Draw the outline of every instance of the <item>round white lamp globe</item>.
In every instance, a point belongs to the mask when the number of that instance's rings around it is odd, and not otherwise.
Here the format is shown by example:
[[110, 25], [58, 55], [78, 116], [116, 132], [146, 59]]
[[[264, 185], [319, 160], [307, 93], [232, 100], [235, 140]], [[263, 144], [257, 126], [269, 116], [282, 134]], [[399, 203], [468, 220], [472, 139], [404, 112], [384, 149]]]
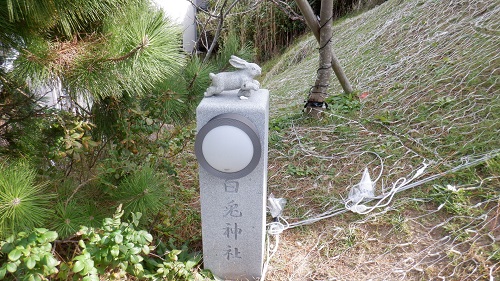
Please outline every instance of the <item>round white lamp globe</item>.
[[208, 164], [217, 170], [226, 173], [232, 173], [240, 171], [247, 167], [253, 158], [254, 150], [252, 141], [248, 135], [242, 130], [236, 127], [228, 125], [224, 125], [211, 129], [206, 135], [203, 140], [202, 147], [202, 152]]

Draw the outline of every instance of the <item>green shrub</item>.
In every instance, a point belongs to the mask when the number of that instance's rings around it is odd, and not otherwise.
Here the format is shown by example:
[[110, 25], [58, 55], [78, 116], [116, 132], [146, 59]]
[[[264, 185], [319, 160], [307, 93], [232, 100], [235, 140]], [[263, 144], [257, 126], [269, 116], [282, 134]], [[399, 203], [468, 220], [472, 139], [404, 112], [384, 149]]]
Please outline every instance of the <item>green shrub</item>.
[[197, 272], [196, 267], [201, 260], [201, 256], [188, 254], [186, 248], [168, 250], [164, 243], [159, 240], [155, 255], [151, 252], [156, 248], [151, 245], [153, 238], [151, 234], [144, 230], [136, 230], [141, 214], [139, 213], [132, 214], [132, 221], [128, 223], [120, 221], [124, 213], [120, 205], [113, 217], [104, 219], [101, 228], [82, 227], [78, 233], [82, 238], [77, 242], [80, 250], [75, 257], [74, 252], [64, 250], [56, 255], [69, 261], [61, 264], [54, 256], [52, 252], [61, 247], [53, 247], [51, 243], [55, 241], [58, 236], [57, 232], [37, 227], [29, 232], [20, 232], [10, 237], [5, 241], [0, 241], [0, 280], [8, 279], [23, 280], [82, 280], [87, 281], [96, 280], [119, 280], [128, 279], [132, 276], [142, 279], [153, 280], [204, 280], [212, 276], [208, 271]]
[[5, 237], [16, 232], [35, 228], [43, 225], [46, 219], [49, 218], [52, 212], [50, 208], [50, 200], [54, 196], [46, 191], [43, 184], [36, 184], [36, 172], [29, 165], [24, 162], [18, 162], [13, 164], [0, 163], [0, 237]]
[[120, 205], [113, 217], [104, 219], [102, 229], [98, 229], [83, 227], [80, 231], [82, 238], [79, 242], [80, 247], [83, 249], [80, 255], [75, 257], [76, 262], [72, 265], [72, 271], [82, 276], [86, 280], [99, 280], [98, 274], [110, 274], [112, 269], [116, 269], [112, 272], [113, 277], [120, 278], [124, 276], [128, 273], [135, 276], [141, 277], [144, 273], [142, 263], [144, 256], [149, 254], [151, 249], [149, 245], [154, 238], [149, 233], [143, 230], [138, 231], [133, 227], [138, 225], [140, 217], [140, 213], [132, 215], [132, 224], [121, 222], [121, 218], [124, 213]]
[[0, 260], [3, 265], [0, 268], [0, 281], [7, 277], [13, 277], [17, 280], [44, 280], [58, 272], [57, 266], [60, 262], [56, 260], [52, 254], [52, 243], [58, 236], [56, 232], [41, 228], [36, 228], [29, 233], [23, 232], [19, 233], [10, 237], [5, 241], [0, 242], [1, 247], [0, 252], [4, 255]]

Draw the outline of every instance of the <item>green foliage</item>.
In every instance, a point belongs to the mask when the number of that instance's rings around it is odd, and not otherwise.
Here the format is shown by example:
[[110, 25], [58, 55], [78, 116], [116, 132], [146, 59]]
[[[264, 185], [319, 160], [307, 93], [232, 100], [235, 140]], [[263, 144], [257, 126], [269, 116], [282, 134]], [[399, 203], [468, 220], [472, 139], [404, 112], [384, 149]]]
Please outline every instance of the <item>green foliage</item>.
[[[86, 90], [98, 97], [120, 96], [124, 90], [128, 95], [139, 96], [153, 89], [156, 84], [173, 75], [182, 65], [184, 60], [179, 48], [180, 30], [172, 24], [166, 20], [162, 12], [150, 6], [146, 1], [138, 4], [134, 3], [127, 6], [123, 12], [111, 17], [107, 17], [103, 26], [103, 34], [109, 34], [106, 41], [106, 52], [99, 50], [103, 56], [94, 71], [79, 68], [69, 78], [79, 82], [73, 90], [77, 91]], [[90, 67], [97, 62], [93, 55], [82, 59], [82, 64]]]
[[102, 229], [98, 230], [91, 228], [83, 227], [80, 232], [82, 233], [82, 239], [79, 243], [80, 247], [83, 248], [82, 253], [75, 258], [76, 262], [73, 264], [72, 271], [89, 280], [97, 280], [97, 274], [103, 274], [107, 273], [109, 269], [116, 269], [115, 275], [122, 277], [127, 273], [140, 277], [144, 272], [142, 262], [144, 259], [143, 255], [148, 255], [151, 249], [149, 245], [154, 238], [149, 233], [143, 230], [136, 231], [134, 227], [138, 225], [140, 217], [140, 213], [132, 215], [132, 224], [121, 222], [121, 218], [124, 213], [120, 206], [112, 218], [106, 218], [103, 222]]
[[361, 104], [357, 92], [352, 92], [354, 93], [337, 95], [332, 95], [326, 98], [326, 102], [328, 103], [330, 109], [337, 112], [345, 114], [357, 111], [361, 108]]
[[[167, 21], [161, 11], [151, 6], [150, 2], [142, 0], [126, 1], [122, 0], [88, 1], [79, 0], [69, 3], [65, 0], [59, 0], [44, 2], [28, 0], [20, 1], [7, 0], [0, 2], [0, 9], [10, 11], [2, 21], [13, 21], [14, 25], [7, 25], [0, 35], [6, 45], [18, 51], [10, 77], [23, 83], [29, 78], [31, 86], [39, 86], [59, 78], [63, 89], [75, 100], [79, 94], [100, 98], [110, 96], [119, 97], [125, 93], [135, 96], [142, 95], [153, 89], [156, 84], [164, 80], [182, 66], [184, 58], [180, 50], [180, 29]], [[14, 40], [8, 38], [20, 38]]]
[[[102, 229], [99, 221], [121, 202], [126, 213], [143, 212], [145, 217], [155, 214], [163, 207], [168, 214], [167, 193], [173, 183], [178, 183], [172, 158], [184, 149], [195, 133], [191, 121], [197, 104], [210, 83], [209, 74], [217, 69], [212, 65], [202, 63], [195, 55], [188, 60], [180, 49], [180, 29], [164, 19], [162, 12], [152, 7], [150, 2], [141, 0], [67, 1], [0, 0], [0, 61], [14, 60], [13, 69], [6, 74], [4, 68], [0, 69], [0, 130], [1, 152], [14, 158], [24, 157], [37, 168], [30, 175], [19, 174], [15, 184], [11, 184], [8, 166], [0, 164], [0, 237], [22, 230], [44, 225], [58, 232], [61, 237], [73, 239], [83, 225], [87, 226], [86, 236], [81, 240], [86, 243], [105, 233], [119, 232], [125, 238], [123, 243], [88, 245], [89, 250], [101, 247], [121, 247], [120, 258], [126, 267], [115, 271], [111, 263], [107, 269], [110, 276], [116, 273], [155, 275], [139, 269], [145, 261], [135, 262], [148, 255], [143, 252], [137, 255], [123, 252], [129, 243], [139, 217], [127, 228], [121, 224], [111, 232], [108, 220]], [[97, 278], [105, 259], [103, 255], [98, 260], [69, 246], [64, 250], [78, 255], [78, 260], [68, 259], [60, 268], [67, 278]], [[45, 83], [52, 85], [54, 80], [61, 81], [62, 91], [69, 95], [71, 111], [40, 110], [40, 104], [29, 90]], [[158, 263], [166, 269], [171, 266], [170, 273], [162, 273], [167, 277], [183, 265], [176, 251]], [[82, 95], [92, 101], [92, 108], [88, 113], [85, 104], [72, 103]], [[47, 186], [36, 185], [35, 176], [51, 180]], [[184, 266], [189, 271], [193, 268], [190, 263]], [[55, 249], [66, 244], [64, 239]], [[143, 231], [140, 235], [150, 235]]]
[[60, 127], [65, 134], [56, 140], [57, 147], [54, 148], [53, 155], [54, 158], [61, 158], [67, 156], [75, 161], [81, 161], [83, 154], [88, 153], [98, 146], [99, 142], [94, 141], [90, 133], [94, 125], [88, 121], [82, 120], [77, 116], [70, 116], [64, 119], [60, 118], [66, 114], [60, 114], [55, 118], [59, 121], [51, 126], [56, 128]]
[[473, 193], [467, 189], [461, 188], [457, 188], [451, 185], [443, 186], [435, 184], [437, 185], [433, 185], [433, 189], [430, 194], [433, 201], [440, 205], [448, 212], [455, 215], [464, 216], [471, 216], [482, 210], [476, 208], [472, 208], [473, 205], [471, 201], [473, 197]]
[[79, 230], [82, 225], [86, 225], [86, 222], [82, 213], [83, 209], [81, 206], [74, 201], [71, 201], [67, 204], [60, 202], [55, 206], [55, 214], [52, 218], [50, 224], [51, 227], [58, 232], [61, 237], [67, 237], [75, 234]]
[[[141, 278], [157, 280], [192, 280], [203, 275], [196, 272], [194, 268], [201, 260], [195, 257], [182, 255], [183, 251], [179, 250], [167, 251], [161, 242], [157, 250], [159, 258], [154, 258], [149, 255], [154, 248], [150, 245], [154, 238], [147, 231], [134, 229], [139, 225], [140, 213], [132, 214], [131, 224], [120, 221], [124, 213], [120, 206], [112, 218], [105, 219], [101, 229], [83, 227], [81, 230], [82, 238], [78, 243], [83, 250], [80, 255], [76, 256], [70, 270], [80, 276], [85, 280], [99, 280], [99, 276], [106, 276], [106, 279], [123, 279], [127, 274]], [[69, 270], [71, 266], [65, 265], [64, 269]]]
[[28, 232], [20, 232], [0, 242], [0, 280], [15, 278], [17, 280], [48, 280], [52, 279], [63, 280], [122, 280], [131, 276], [149, 280], [198, 280], [211, 276], [209, 272], [198, 273], [196, 267], [201, 260], [200, 256], [187, 254], [185, 246], [182, 250], [168, 250], [164, 243], [160, 241], [156, 250], [157, 254], [151, 255], [154, 248], [151, 244], [153, 236], [144, 230], [135, 230], [139, 223], [140, 213], [133, 214], [131, 223], [122, 222], [121, 218], [124, 213], [120, 206], [112, 218], [105, 218], [100, 228], [94, 228], [82, 227], [79, 232], [82, 236], [78, 243], [81, 252], [77, 255], [67, 257], [70, 261], [62, 264], [54, 257], [52, 244], [58, 236], [57, 232], [41, 228], [36, 228]]
[[51, 1], [44, 1], [28, 0], [22, 1], [6, 0], [1, 3], [1, 10], [8, 11], [8, 19], [12, 22], [20, 22], [25, 21], [26, 25], [34, 29], [58, 31], [59, 36], [63, 35], [70, 37], [73, 33], [77, 32], [83, 28], [89, 23], [85, 21], [89, 19], [97, 20], [112, 12], [119, 7], [121, 1], [111, 1], [107, 0], [101, 1], [89, 1], [79, 0], [68, 2], [63, 0]]
[[230, 34], [235, 34], [237, 39], [241, 45], [253, 46], [257, 61], [264, 61], [269, 59], [280, 52], [290, 44], [295, 38], [306, 30], [306, 24], [302, 21], [290, 19], [300, 13], [294, 1], [285, 4], [274, 2], [264, 1], [253, 7], [254, 3], [244, 1], [240, 1], [240, 4], [235, 7], [230, 16], [226, 18], [227, 33], [223, 34], [225, 44]]
[[291, 115], [283, 116], [271, 119], [269, 125], [269, 127], [270, 131], [274, 131], [279, 132], [284, 131], [288, 131], [291, 126], [292, 126], [293, 122], [298, 120], [303, 115], [299, 114], [295, 114], [297, 115]]
[[209, 271], [203, 271], [199, 273], [195, 271], [195, 266], [197, 266], [201, 260], [201, 256], [186, 255], [184, 250], [168, 250], [164, 248], [165, 246], [162, 242], [158, 247], [157, 252], [162, 259], [156, 259], [148, 258], [145, 260], [146, 266], [153, 273], [146, 276], [156, 280], [206, 280], [213, 277]]
[[157, 85], [154, 91], [152, 91], [141, 100], [141, 108], [145, 109], [147, 108], [151, 117], [156, 120], [160, 120], [165, 123], [182, 124], [189, 120], [194, 116], [195, 108], [203, 96], [204, 92], [211, 82], [209, 75], [210, 72], [216, 72], [216, 67], [211, 64], [205, 64], [196, 56], [191, 56], [185, 65], [183, 69], [170, 76]]
[[124, 210], [127, 214], [132, 213], [139, 212], [150, 215], [155, 214], [167, 203], [167, 189], [165, 185], [167, 181], [164, 179], [150, 167], [145, 166], [132, 174], [124, 178], [120, 183], [117, 189], [112, 193], [115, 200], [123, 204]]
[[254, 57], [254, 51], [249, 43], [241, 43], [238, 36], [235, 32], [229, 32], [225, 38], [219, 51], [215, 62], [219, 70], [224, 71], [230, 67], [229, 60], [231, 55], [235, 55], [245, 60], [252, 61]]
[[[38, 171], [42, 171], [50, 169], [50, 161], [51, 153], [57, 145], [57, 141], [63, 134], [62, 130], [54, 126], [58, 121], [54, 116], [54, 112], [51, 110], [30, 109], [32, 100], [31, 101], [27, 98], [10, 104], [12, 98], [17, 95], [11, 92], [3, 92], [7, 106], [4, 107], [0, 106], [0, 123], [5, 120], [7, 126], [0, 130], [0, 137], [8, 141], [8, 146], [4, 147], [0, 146], [0, 153], [7, 155], [12, 158], [22, 158], [31, 164]], [[10, 116], [10, 119], [2, 119], [6, 116]], [[0, 103], [3, 103], [1, 96]]]
[[488, 260], [497, 261], [497, 262], [500, 261], [500, 246], [497, 244], [492, 244], [492, 250], [488, 253], [489, 255]]
[[[118, 112], [119, 118], [113, 128], [114, 134], [108, 137], [112, 139], [106, 143], [106, 157], [98, 163], [100, 176], [109, 186], [118, 185], [121, 180], [139, 170], [144, 166], [149, 166], [154, 169], [164, 171], [171, 175], [177, 175], [171, 164], [169, 158], [178, 153], [177, 146], [184, 147], [185, 142], [194, 134], [191, 130], [177, 130], [174, 126], [170, 125], [163, 120], [154, 118], [148, 111], [144, 111], [138, 107]], [[166, 114], [164, 118], [170, 118]]]
[[496, 177], [500, 177], [500, 156], [498, 156], [487, 161], [486, 164], [487, 171]]
[[441, 108], [445, 108], [452, 104], [455, 100], [454, 98], [446, 96], [442, 97], [439, 97], [434, 103], [437, 107]]
[[53, 248], [51, 244], [58, 236], [56, 232], [41, 228], [36, 228], [28, 233], [21, 232], [6, 239], [6, 241], [0, 241], [0, 251], [4, 256], [0, 258], [2, 265], [0, 268], [0, 281], [7, 277], [13, 277], [17, 280], [45, 280], [58, 272], [57, 266], [61, 263], [55, 259], [51, 252]]
[[0, 236], [4, 236], [9, 233], [14, 233], [23, 230], [31, 229], [43, 225], [47, 218], [49, 218], [51, 213], [50, 204], [50, 200], [54, 196], [45, 190], [43, 185], [36, 183], [36, 172], [24, 162], [18, 162], [13, 164], [0, 163], [0, 201]]
[[294, 176], [299, 177], [305, 177], [310, 176], [314, 173], [313, 171], [309, 166], [305, 168], [299, 167], [292, 164], [291, 164], [287, 166], [287, 173]]

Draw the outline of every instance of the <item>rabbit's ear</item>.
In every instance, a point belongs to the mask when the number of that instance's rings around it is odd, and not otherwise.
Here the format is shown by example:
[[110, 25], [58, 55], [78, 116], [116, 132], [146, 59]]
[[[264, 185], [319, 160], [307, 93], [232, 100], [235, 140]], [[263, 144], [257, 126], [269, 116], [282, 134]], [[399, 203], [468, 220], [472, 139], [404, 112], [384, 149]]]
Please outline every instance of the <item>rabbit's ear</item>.
[[247, 64], [245, 61], [239, 61], [232, 58], [232, 59], [229, 60], [229, 63], [236, 68], [243, 69], [245, 69]]
[[240, 58], [234, 55], [231, 55], [231, 59], [238, 62], [243, 63], [249, 63], [243, 59]]

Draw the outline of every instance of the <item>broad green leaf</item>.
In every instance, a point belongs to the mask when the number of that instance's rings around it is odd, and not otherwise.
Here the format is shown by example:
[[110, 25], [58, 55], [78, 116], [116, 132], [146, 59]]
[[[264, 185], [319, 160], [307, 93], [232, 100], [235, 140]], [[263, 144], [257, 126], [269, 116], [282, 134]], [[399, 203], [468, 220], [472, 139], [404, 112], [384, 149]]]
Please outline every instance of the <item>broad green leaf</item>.
[[120, 234], [116, 234], [115, 238], [114, 236], [115, 243], [120, 244], [123, 242], [123, 236]]
[[20, 249], [23, 255], [25, 256], [29, 256], [31, 252], [31, 250], [34, 250], [32, 251], [36, 250], [36, 248], [32, 249], [29, 248], [27, 249]]
[[91, 271], [92, 269], [93, 267], [94, 269], [94, 261], [91, 259], [87, 259], [89, 260], [84, 261], [85, 266], [87, 271]]
[[106, 236], [101, 237], [100, 242], [102, 244], [108, 244], [109, 242], [109, 236], [105, 235]]
[[134, 264], [140, 263], [143, 259], [141, 256], [135, 255], [131, 255], [130, 257], [130, 261]]
[[144, 236], [147, 242], [151, 243], [153, 241], [153, 237], [150, 233], [146, 233]]
[[53, 231], [49, 231], [45, 233], [43, 234], [45, 235], [43, 235], [48, 242], [52, 242], [57, 239], [58, 235], [57, 232]]
[[190, 270], [191, 269], [195, 266], [196, 266], [197, 262], [192, 260], [188, 260], [188, 262], [187, 260], [185, 264], [186, 268], [186, 269]]
[[34, 268], [36, 264], [36, 261], [34, 257], [32, 256], [29, 257], [25, 260], [26, 266], [30, 270]]
[[144, 270], [144, 269], [141, 263], [138, 263], [134, 265], [134, 272], [136, 275], [140, 275]]
[[56, 259], [51, 255], [46, 255], [45, 258], [45, 263], [49, 268], [53, 268], [57, 266], [59, 263], [60, 262], [56, 260], [58, 259]]
[[31, 281], [42, 281], [42, 279], [39, 274], [30, 274], [28, 280]]
[[85, 133], [73, 133], [71, 136], [71, 138], [76, 139], [80, 139], [84, 134]]
[[79, 242], [78, 243], [81, 248], [84, 249], [86, 248], [86, 245], [84, 241], [83, 240], [79, 240]]
[[86, 281], [100, 281], [99, 277], [97, 276], [99, 275], [94, 274], [92, 275], [90, 275], [86, 277], [87, 279], [84, 278], [83, 280]]
[[14, 242], [16, 238], [15, 235], [12, 235], [10, 236], [6, 239], [7, 244], [8, 243], [13, 243]]
[[146, 255], [149, 255], [150, 251], [150, 249], [148, 245], [144, 245], [142, 248], [142, 252]]
[[135, 255], [140, 253], [141, 252], [141, 248], [137, 247], [132, 247], [130, 250], [131, 254]]
[[6, 274], [7, 270], [6, 271], [6, 266], [2, 266], [1, 268], [0, 266], [0, 280], [3, 280]]
[[113, 257], [117, 257], [119, 254], [119, 246], [117, 245], [113, 245], [113, 246], [110, 251], [110, 252]]
[[21, 250], [16, 248], [17, 249], [12, 250], [8, 255], [9, 260], [13, 261], [17, 261], [21, 256], [22, 255], [22, 251]]
[[7, 263], [6, 268], [8, 272], [13, 273], [17, 270], [17, 265], [14, 263]]
[[30, 244], [36, 241], [37, 239], [37, 234], [34, 232], [32, 232], [27, 238], [28, 243], [30, 243]]
[[76, 261], [73, 267], [73, 272], [77, 273], [84, 269], [84, 264], [81, 260], [77, 260], [79, 261]]
[[13, 243], [12, 242], [8, 242], [4, 244], [1, 248], [1, 252], [3, 253], [7, 253], [12, 251], [15, 247]]
[[35, 228], [35, 231], [41, 234], [43, 234], [47, 232], [49, 230], [45, 228]]

